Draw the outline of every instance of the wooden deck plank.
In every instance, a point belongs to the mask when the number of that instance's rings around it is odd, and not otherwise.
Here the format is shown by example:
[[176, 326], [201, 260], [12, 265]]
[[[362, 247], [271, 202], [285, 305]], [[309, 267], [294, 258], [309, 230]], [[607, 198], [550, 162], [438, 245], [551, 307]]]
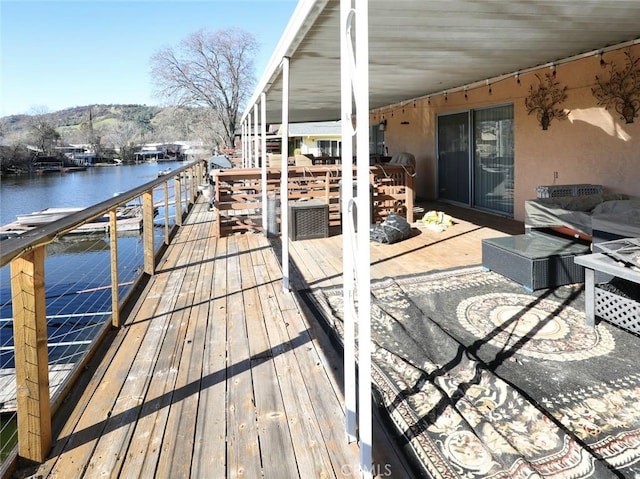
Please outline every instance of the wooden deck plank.
[[260, 452], [265, 478], [296, 477], [298, 473], [285, 411], [278, 379], [273, 361], [274, 351], [281, 348], [280, 343], [270, 344], [267, 332], [267, 324], [282, 321], [282, 316], [262, 309], [260, 299], [257, 292], [257, 281], [252, 264], [251, 249], [249, 237], [255, 235], [243, 235], [238, 242], [240, 246], [240, 265], [242, 288], [249, 342], [257, 421], [259, 432]]
[[202, 369], [202, 383], [195, 435], [196, 436], [192, 461], [192, 477], [226, 477], [226, 415], [227, 407], [226, 402], [227, 358], [226, 354], [227, 334], [227, 285], [226, 281], [227, 259], [227, 238], [219, 238], [217, 242], [216, 252], [213, 263], [213, 287], [211, 291], [209, 321], [205, 334], [206, 339]]
[[[321, 439], [327, 448], [336, 477], [347, 477], [345, 471], [357, 470], [357, 457], [355, 446], [347, 444], [344, 428], [333, 428], [331, 424], [344, 424], [344, 410], [327, 374], [325, 362], [318, 353], [314, 339], [310, 332], [309, 326], [303, 320], [295, 298], [291, 293], [285, 291], [275, 286], [274, 291], [278, 303], [278, 307], [282, 312], [286, 326], [286, 332], [290, 343], [305, 345], [294, 349], [293, 353], [299, 366], [305, 390], [321, 433]], [[270, 277], [274, 279], [280, 278], [279, 265], [274, 255], [265, 255], [265, 261]]]
[[207, 328], [209, 294], [212, 278], [211, 271], [204, 262], [207, 243], [201, 240], [209, 233], [207, 228], [199, 237], [193, 249], [191, 263], [201, 267], [193, 267], [194, 272], [192, 288], [184, 296], [184, 305], [181, 301], [177, 304], [182, 310], [182, 320], [186, 325], [185, 336], [181, 336], [182, 349], [177, 368], [178, 372], [169, 415], [156, 476], [170, 478], [190, 476], [191, 463], [183, 459], [192, 455], [195, 437], [199, 393], [201, 386], [203, 355], [205, 344], [205, 335], [199, 333]]
[[[144, 404], [147, 404], [146, 397], [150, 383], [155, 375], [154, 370], [159, 357], [173, 357], [174, 361], [169, 370], [168, 379], [168, 389], [172, 391], [176, 389], [176, 373], [178, 369], [175, 363], [184, 344], [184, 331], [186, 324], [182, 320], [185, 306], [190, 300], [188, 293], [196, 282], [196, 271], [192, 268], [184, 268], [171, 273], [180, 276], [179, 287], [181, 291], [188, 291], [176, 296], [176, 301], [166, 315], [170, 317], [166, 328], [155, 330], [159, 336], [165, 336], [161, 340], [153, 335], [146, 335], [143, 343], [134, 358], [124, 355], [120, 374], [126, 374], [118, 400], [114, 405], [107, 421], [107, 431], [99, 440], [88, 468], [98, 476], [105, 476], [119, 471], [132, 438], [138, 417]], [[190, 263], [197, 252], [194, 248], [187, 248], [186, 242], [184, 255], [186, 264]], [[203, 227], [192, 227], [188, 238], [198, 238]], [[127, 361], [130, 365], [131, 370], [126, 370]], [[167, 355], [167, 347], [173, 350]], [[162, 349], [158, 349], [158, 344], [162, 344]], [[168, 438], [174, 437], [169, 433]], [[179, 311], [177, 315], [172, 312]]]
[[228, 343], [228, 363], [227, 368], [229, 377], [227, 395], [227, 443], [228, 477], [258, 477], [262, 475], [260, 460], [258, 438], [256, 424], [256, 416], [250, 365], [250, 355], [241, 287], [239, 251], [237, 241], [229, 243], [227, 262], [228, 267], [227, 272], [228, 329], [227, 333]]
[[321, 282], [327, 277], [326, 268], [323, 268], [324, 258], [325, 252], [319, 252], [317, 249], [313, 240], [309, 240], [307, 241], [291, 241], [289, 244], [291, 250], [295, 250], [296, 256], [305, 266], [302, 266], [306, 273], [306, 279], [311, 284], [315, 284]]
[[[188, 315], [185, 311], [187, 300], [184, 296], [190, 296], [197, 274], [193, 273], [185, 275], [183, 287], [173, 310], [159, 351], [157, 363], [150, 381], [147, 397], [142, 409], [140, 419], [135, 429], [123, 469], [144, 477], [150, 474], [159, 475], [166, 474], [167, 468], [163, 469], [158, 465], [164, 444], [163, 439], [167, 430], [172, 403], [179, 388], [178, 377], [180, 354], [184, 346], [186, 330], [188, 325]], [[189, 259], [188, 264], [200, 259], [200, 251], [189, 246], [203, 233], [194, 229], [185, 241], [184, 235], [176, 240], [185, 243], [185, 253]], [[170, 445], [174, 444], [173, 440], [169, 440]], [[173, 269], [168, 265], [167, 271]]]
[[[304, 384], [304, 379], [292, 350], [297, 347], [309, 347], [301, 342], [295, 344], [291, 342], [286, 330], [287, 324], [283, 321], [270, 321], [267, 326], [270, 339], [273, 346], [273, 361], [276, 369], [288, 421], [300, 477], [312, 479], [326, 477], [336, 477], [331, 472], [333, 468], [328, 452], [323, 442], [317, 440], [321, 435], [320, 427], [318, 423], [305, 391], [301, 390], [300, 385]], [[279, 316], [279, 308], [275, 296], [274, 287], [280, 287], [270, 280], [265, 264], [255, 264], [254, 269], [257, 280], [261, 284], [259, 288], [262, 308], [265, 313], [275, 316]]]
[[[102, 433], [106, 430], [108, 420], [112, 413], [112, 409], [118, 397], [115, 393], [121, 390], [131, 366], [131, 361], [127, 359], [120, 359], [125, 353], [124, 349], [114, 348], [101, 364], [79, 403], [81, 407], [77, 408], [60, 435], [62, 439], [58, 441], [51, 456], [55, 462], [49, 473], [54, 477], [80, 477], [86, 468]], [[146, 292], [149, 300], [137, 309], [137, 313], [148, 318], [172, 307], [174, 296], [162, 294], [168, 289], [177, 292], [181, 283], [181, 272], [151, 283]], [[151, 327], [148, 321], [138, 321], [134, 320], [119, 332], [117, 344], [123, 344], [127, 336], [141, 338], [147, 337], [148, 329], [154, 327], [157, 332], [162, 331], [163, 325], [156, 323]], [[173, 252], [175, 261], [179, 261], [182, 248], [175, 248]], [[114, 370], [120, 368], [119, 372], [114, 375]]]
[[238, 238], [239, 252], [239, 269], [241, 273], [241, 289], [245, 312], [246, 326], [248, 333], [249, 354], [252, 359], [259, 359], [270, 355], [270, 348], [269, 339], [265, 327], [265, 323], [268, 318], [264, 317], [260, 307], [260, 303], [256, 289], [257, 285], [255, 276], [253, 272], [251, 255], [247, 236], [253, 235], [243, 235]]

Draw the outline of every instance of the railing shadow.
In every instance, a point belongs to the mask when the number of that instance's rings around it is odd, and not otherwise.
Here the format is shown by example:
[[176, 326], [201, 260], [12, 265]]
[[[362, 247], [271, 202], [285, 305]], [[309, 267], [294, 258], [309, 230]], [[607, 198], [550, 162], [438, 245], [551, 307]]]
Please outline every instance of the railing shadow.
[[[302, 346], [311, 341], [310, 335], [301, 332], [297, 337], [285, 342], [254, 354], [250, 357], [206, 375], [198, 380], [171, 390], [155, 398], [145, 400], [139, 405], [113, 415], [109, 414], [107, 418], [93, 424], [83, 429], [76, 430], [69, 435], [58, 438], [53, 454], [63, 450], [71, 450], [96, 440], [124, 426], [133, 424], [145, 417], [156, 413], [160, 410], [178, 403], [192, 396], [243, 373], [250, 371], [254, 367], [266, 361], [270, 361], [278, 356]], [[224, 397], [220, 400], [224, 403]]]

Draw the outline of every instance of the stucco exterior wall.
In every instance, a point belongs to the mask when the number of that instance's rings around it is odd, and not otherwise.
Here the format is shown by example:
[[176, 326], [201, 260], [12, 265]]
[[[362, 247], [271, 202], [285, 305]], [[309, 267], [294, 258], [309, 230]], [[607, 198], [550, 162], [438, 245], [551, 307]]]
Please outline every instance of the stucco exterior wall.
[[[640, 117], [629, 125], [612, 109], [606, 110], [598, 104], [592, 92], [596, 76], [608, 81], [612, 61], [619, 72], [627, 65], [623, 49], [605, 53], [606, 68], [601, 68], [599, 55], [560, 64], [556, 68], [556, 80], [562, 87], [567, 86], [567, 100], [560, 106], [570, 113], [566, 120], [552, 120], [548, 130], [543, 131], [534, 114], [528, 116], [524, 101], [532, 85], [537, 88], [538, 82], [536, 74], [543, 79], [552, 70], [548, 67], [520, 75], [520, 84], [513, 76], [492, 84], [468, 89], [466, 99], [464, 91], [435, 96], [377, 110], [371, 114], [370, 122], [376, 123], [386, 119], [385, 141], [389, 156], [401, 151], [414, 153], [417, 163], [416, 189], [418, 198], [437, 199], [436, 182], [436, 143], [435, 132], [437, 115], [504, 104], [514, 104], [515, 166], [514, 219], [524, 220], [524, 200], [535, 197], [537, 185], [588, 183], [603, 184], [606, 190], [640, 196]], [[640, 45], [635, 45], [629, 50], [635, 59], [640, 57]]]

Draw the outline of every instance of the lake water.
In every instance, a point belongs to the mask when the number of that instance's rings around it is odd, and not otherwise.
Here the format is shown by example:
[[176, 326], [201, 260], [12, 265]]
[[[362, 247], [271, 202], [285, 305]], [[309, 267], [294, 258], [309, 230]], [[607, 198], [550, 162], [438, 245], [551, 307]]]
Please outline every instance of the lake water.
[[180, 162], [163, 162], [155, 164], [149, 163], [108, 167], [93, 167], [83, 171], [64, 173], [54, 173], [38, 175], [3, 176], [0, 181], [0, 224], [6, 224], [16, 220], [16, 215], [36, 211], [50, 207], [82, 207], [90, 206], [110, 198], [116, 193], [128, 190], [143, 184], [156, 178], [159, 171], [166, 168], [174, 169], [184, 165]]
[[[48, 245], [45, 266], [46, 301], [49, 342], [57, 344], [49, 350], [51, 362], [67, 363], [74, 362], [103, 322], [109, 318], [111, 306], [109, 238], [105, 235], [73, 235]], [[6, 224], [15, 221], [17, 215], [54, 207], [87, 207], [113, 197], [117, 193], [127, 191], [157, 178], [159, 171], [167, 168], [176, 169], [184, 164], [180, 162], [163, 162], [156, 164], [149, 163], [108, 167], [92, 167], [84, 171], [26, 176], [4, 176], [0, 182], [0, 222]], [[10, 279], [10, 267], [0, 269], [0, 368], [13, 367], [13, 342]], [[141, 269], [143, 249], [140, 234], [118, 237], [120, 295], [124, 295]], [[156, 245], [162, 241], [163, 228], [156, 228]], [[165, 212], [161, 211], [156, 222], [162, 224]]]

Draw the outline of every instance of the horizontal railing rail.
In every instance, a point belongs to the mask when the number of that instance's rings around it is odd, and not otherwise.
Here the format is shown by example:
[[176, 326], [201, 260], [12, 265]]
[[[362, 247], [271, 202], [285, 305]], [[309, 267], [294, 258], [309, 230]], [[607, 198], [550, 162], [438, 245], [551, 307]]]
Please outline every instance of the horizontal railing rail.
[[[51, 447], [52, 439], [51, 423], [53, 414], [108, 330], [120, 326], [120, 314], [141, 280], [154, 274], [158, 253], [169, 244], [172, 235], [196, 200], [207, 179], [207, 166], [205, 161], [196, 161], [176, 169], [142, 185], [45, 225], [26, 231], [15, 237], [3, 240], [0, 245], [0, 268], [10, 268], [11, 300], [0, 305], [3, 312], [10, 308], [11, 318], [2, 318], [2, 329], [12, 325], [11, 342], [0, 344], [0, 357], [11, 355], [10, 362], [0, 359], [0, 379], [15, 387], [15, 418], [3, 412], [2, 440], [11, 434], [4, 429], [7, 423], [16, 429], [17, 446], [8, 454], [4, 444], [0, 443], [3, 460], [0, 470], [0, 477], [7, 477], [19, 458], [36, 463], [44, 461]], [[45, 266], [50, 260], [47, 255], [65, 247], [59, 242], [76, 236], [80, 228], [87, 226], [98, 219], [105, 227], [107, 241], [86, 240], [87, 247], [108, 251], [107, 265], [91, 275], [101, 275], [99, 283], [80, 291], [67, 292], [66, 285], [47, 284]], [[138, 258], [127, 258], [124, 266], [119, 263], [119, 248], [126, 239], [120, 229], [126, 228], [118, 215], [122, 208], [138, 203], [139, 219], [135, 242]], [[58, 296], [78, 297], [79, 293], [88, 294], [96, 291], [104, 292], [97, 312], [92, 310], [93, 303], [87, 299], [77, 312], [61, 306]], [[56, 347], [64, 350], [64, 359], [53, 363], [49, 361], [49, 351]], [[55, 338], [49, 336], [51, 322], [62, 322], [73, 317], [64, 325], [63, 332], [55, 332]], [[78, 317], [90, 318], [84, 323], [77, 321]], [[138, 238], [142, 238], [142, 248], [138, 248]], [[55, 314], [46, 310], [54, 305]]]
[[5, 266], [14, 259], [39, 246], [47, 244], [80, 226], [107, 213], [111, 210], [138, 197], [143, 193], [153, 189], [190, 170], [196, 165], [203, 167], [201, 162], [194, 162], [174, 170], [169, 174], [157, 178], [131, 190], [119, 194], [102, 202], [77, 212], [46, 225], [41, 226], [12, 239], [8, 242], [3, 242], [0, 252], [0, 267]]
[[[238, 232], [250, 232], [262, 231], [262, 176], [260, 168], [219, 170], [214, 173], [215, 187], [216, 232], [218, 236], [224, 236]], [[415, 173], [413, 167], [396, 164], [379, 164], [371, 166], [369, 176], [371, 188], [371, 223], [383, 221], [391, 213], [400, 215], [413, 223], [414, 189], [414, 179]], [[312, 200], [328, 205], [330, 226], [340, 226], [342, 220], [341, 211], [342, 165], [317, 165], [315, 166], [291, 166], [288, 170], [288, 193], [289, 201]], [[270, 166], [267, 170], [267, 197], [279, 199], [281, 168]], [[268, 215], [276, 214], [272, 210]]]

